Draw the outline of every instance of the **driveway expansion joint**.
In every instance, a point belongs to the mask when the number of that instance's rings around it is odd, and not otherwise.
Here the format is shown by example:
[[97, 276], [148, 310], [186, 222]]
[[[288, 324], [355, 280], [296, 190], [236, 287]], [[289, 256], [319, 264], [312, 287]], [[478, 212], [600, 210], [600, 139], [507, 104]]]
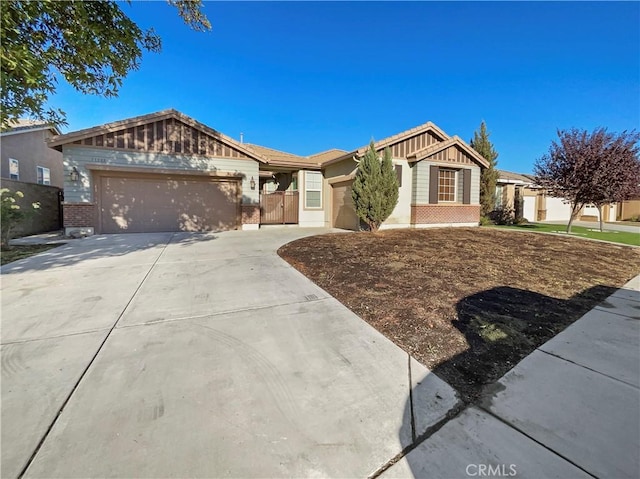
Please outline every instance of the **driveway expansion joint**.
[[165, 318], [152, 320], [138, 323], [119, 326], [116, 326], [117, 329], [134, 328], [134, 327], [147, 326], [164, 323], [197, 319], [210, 318], [237, 313], [266, 310], [279, 307], [320, 302], [334, 299], [330, 297], [323, 297], [310, 300], [305, 298], [304, 300], [284, 303], [280, 303], [266, 306], [260, 306], [244, 308], [213, 312], [202, 314], [172, 318]]
[[54, 418], [47, 428], [30, 457], [18, 475], [18, 479], [22, 479], [35, 459], [38, 453], [69, 402], [103, 348], [117, 324], [123, 316], [131, 303], [137, 294], [171, 241], [168, 241], [137, 287], [129, 300], [111, 327], [86, 366], [73, 386], [71, 390], [63, 402]]
[[411, 362], [412, 358], [410, 354], [407, 354], [408, 370], [408, 381], [410, 410], [410, 418], [411, 426], [412, 442], [416, 442], [416, 427], [414, 407], [413, 390], [412, 386], [413, 382], [412, 377]]
[[366, 479], [375, 479], [381, 476], [386, 471], [436, 433], [452, 420], [459, 416], [463, 411], [467, 409], [468, 405], [459, 400], [451, 409], [449, 409], [443, 418], [425, 430], [425, 432], [418, 436], [416, 438], [410, 445], [406, 447], [399, 453], [384, 464]]
[[102, 331], [106, 331], [110, 330], [109, 326], [104, 328], [98, 328], [86, 330], [67, 333], [66, 334], [47, 336], [38, 337], [23, 339], [18, 339], [0, 343], [0, 346], [16, 344], [20, 344], [38, 341], [43, 341], [53, 339], [57, 339], [74, 336], [89, 334]]

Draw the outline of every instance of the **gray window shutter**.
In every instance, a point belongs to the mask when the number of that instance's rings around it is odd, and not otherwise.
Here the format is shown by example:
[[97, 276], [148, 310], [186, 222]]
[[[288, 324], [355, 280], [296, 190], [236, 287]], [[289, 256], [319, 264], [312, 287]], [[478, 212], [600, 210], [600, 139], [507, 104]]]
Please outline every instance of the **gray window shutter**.
[[395, 170], [398, 181], [398, 186], [401, 187], [402, 187], [402, 165], [395, 165]]
[[463, 169], [463, 204], [471, 204], [471, 169]]
[[437, 204], [438, 202], [439, 175], [439, 167], [432, 165], [430, 168], [429, 194], [429, 204]]

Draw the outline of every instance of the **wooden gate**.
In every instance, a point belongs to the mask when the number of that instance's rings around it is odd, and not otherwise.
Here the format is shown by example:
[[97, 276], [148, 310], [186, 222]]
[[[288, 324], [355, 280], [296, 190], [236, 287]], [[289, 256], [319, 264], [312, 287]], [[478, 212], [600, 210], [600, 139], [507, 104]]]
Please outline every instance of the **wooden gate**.
[[261, 194], [260, 199], [261, 224], [298, 224], [299, 198], [299, 193], [296, 191], [277, 191], [272, 193], [265, 193]]

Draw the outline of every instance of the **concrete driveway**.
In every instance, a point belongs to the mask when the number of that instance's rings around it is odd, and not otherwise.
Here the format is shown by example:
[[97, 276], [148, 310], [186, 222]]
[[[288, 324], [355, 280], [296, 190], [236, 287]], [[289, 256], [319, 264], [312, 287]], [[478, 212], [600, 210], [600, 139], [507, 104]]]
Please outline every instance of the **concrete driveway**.
[[277, 229], [209, 234], [157, 234], [97, 236], [73, 242], [40, 255], [8, 265], [2, 273], [2, 477], [364, 477], [375, 473], [458, 405], [453, 390], [276, 255], [278, 246], [305, 235], [322, 233], [317, 229]]

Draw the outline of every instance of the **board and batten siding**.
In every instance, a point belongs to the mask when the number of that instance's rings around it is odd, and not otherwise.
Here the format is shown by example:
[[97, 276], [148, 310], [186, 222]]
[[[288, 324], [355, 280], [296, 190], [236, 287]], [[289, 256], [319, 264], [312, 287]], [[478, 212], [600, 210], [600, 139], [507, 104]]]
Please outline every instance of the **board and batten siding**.
[[[178, 172], [183, 171], [203, 171], [242, 174], [242, 205], [259, 205], [259, 189], [251, 190], [250, 185], [251, 177], [258, 183], [259, 173], [259, 167], [256, 161], [248, 159], [209, 158], [201, 156], [196, 156], [115, 150], [93, 148], [65, 145], [63, 149], [63, 160], [65, 172], [65, 202], [77, 203], [94, 201], [90, 170], [84, 165], [89, 164], [158, 168], [174, 169]], [[69, 173], [73, 167], [77, 167], [81, 180], [75, 183], [69, 180]]]
[[131, 150], [170, 154], [199, 155], [211, 157], [234, 158], [249, 159], [246, 153], [235, 148], [222, 140], [214, 130], [207, 132], [193, 125], [189, 125], [177, 118], [166, 118], [155, 121], [105, 132], [73, 142], [74, 145], [89, 147], [101, 147], [119, 150]]
[[[433, 132], [429, 131], [425, 131], [416, 135], [398, 142], [390, 146], [392, 158], [404, 158], [418, 151], [445, 140]], [[384, 150], [380, 150], [381, 154]]]
[[413, 167], [413, 185], [412, 204], [419, 205], [425, 205], [429, 203], [430, 166], [434, 165], [442, 168], [457, 169], [459, 170], [457, 181], [457, 203], [463, 203], [463, 178], [462, 169], [471, 169], [471, 185], [470, 190], [471, 204], [477, 205], [480, 201], [480, 176], [481, 170], [479, 166], [475, 165], [459, 165], [454, 163], [438, 162], [424, 160], [416, 163]]

